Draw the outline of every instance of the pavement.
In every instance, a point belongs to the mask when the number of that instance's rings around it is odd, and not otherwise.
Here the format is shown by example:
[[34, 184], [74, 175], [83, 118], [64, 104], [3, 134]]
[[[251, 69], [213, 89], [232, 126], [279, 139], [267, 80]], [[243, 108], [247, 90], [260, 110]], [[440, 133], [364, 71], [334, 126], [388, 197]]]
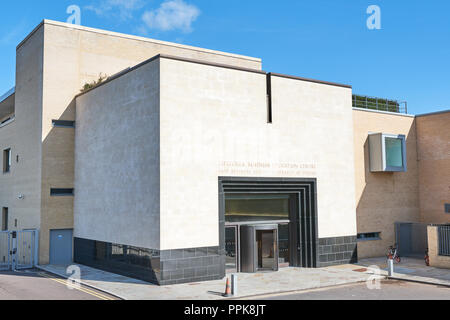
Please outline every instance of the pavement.
[[[337, 266], [317, 269], [285, 268], [277, 272], [273, 272], [250, 274], [242, 273], [238, 274], [238, 292], [232, 299], [256, 296], [267, 294], [292, 292], [309, 289], [320, 288], [352, 283], [364, 282], [371, 278], [384, 279], [386, 276], [374, 276], [371, 270], [360, 271], [361, 266], [349, 265]], [[125, 300], [214, 300], [225, 299], [222, 295], [225, 290], [225, 279], [221, 280], [168, 286], [158, 286], [142, 281], [80, 265], [76, 265], [81, 269], [81, 282], [87, 286], [110, 294]], [[48, 266], [38, 266], [46, 271], [66, 278], [66, 266]]]
[[[450, 269], [444, 269], [426, 266], [423, 259], [402, 257], [400, 264], [394, 263], [394, 275], [388, 278], [398, 280], [411, 281], [450, 287]], [[378, 258], [359, 259], [361, 260], [357, 263], [360, 265], [366, 267], [375, 265], [382, 269], [382, 275], [388, 275], [388, 269], [387, 262], [385, 257]]]
[[[277, 294], [337, 286], [342, 285], [360, 283], [376, 279], [386, 279], [388, 275], [386, 257], [380, 258], [362, 259], [356, 264], [349, 264], [315, 269], [293, 268], [284, 268], [277, 272], [272, 272], [251, 274], [243, 273], [238, 273], [238, 291], [232, 299], [255, 298], [269, 294]], [[142, 281], [103, 271], [82, 265], [77, 265], [81, 271], [81, 281], [83, 285], [93, 288], [125, 300], [215, 300], [224, 299], [222, 295], [225, 289], [225, 279], [214, 281], [164, 286], [158, 286]], [[413, 281], [442, 286], [450, 286], [450, 270], [427, 267], [422, 259], [403, 258], [400, 264], [395, 264], [393, 280]], [[66, 273], [66, 266], [58, 266], [46, 265], [39, 268], [62, 277], [69, 277]], [[376, 275], [372, 266], [379, 267]]]

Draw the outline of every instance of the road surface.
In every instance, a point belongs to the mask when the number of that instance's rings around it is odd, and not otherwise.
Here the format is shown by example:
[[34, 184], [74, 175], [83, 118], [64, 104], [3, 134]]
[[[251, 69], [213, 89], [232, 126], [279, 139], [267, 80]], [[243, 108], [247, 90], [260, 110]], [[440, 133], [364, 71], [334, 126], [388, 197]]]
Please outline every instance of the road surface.
[[66, 280], [45, 272], [35, 269], [14, 272], [12, 271], [0, 272], [0, 300], [115, 300], [118, 299], [105, 293], [86, 287], [82, 286], [78, 288], [69, 289], [66, 284]]
[[403, 281], [383, 280], [379, 289], [370, 290], [365, 283], [354, 284], [306, 291], [294, 293], [274, 295], [269, 295], [255, 298], [266, 300], [450, 300], [450, 287], [448, 287]]

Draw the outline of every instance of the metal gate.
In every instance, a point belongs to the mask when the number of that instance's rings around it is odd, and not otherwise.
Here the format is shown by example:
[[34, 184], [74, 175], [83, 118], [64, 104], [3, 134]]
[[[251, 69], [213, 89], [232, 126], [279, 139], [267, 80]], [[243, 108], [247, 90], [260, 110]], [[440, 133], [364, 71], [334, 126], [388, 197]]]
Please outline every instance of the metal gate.
[[438, 226], [438, 233], [439, 251], [439, 255], [442, 256], [450, 256], [450, 225], [440, 225], [442, 226]]
[[0, 270], [16, 270], [32, 268], [37, 264], [38, 230], [25, 230], [23, 231], [4, 231], [0, 232]]
[[6, 231], [0, 231], [0, 270], [9, 270], [11, 266], [11, 255], [10, 253], [11, 249], [10, 232]]
[[424, 223], [396, 223], [395, 227], [396, 235], [396, 239], [399, 255], [405, 257], [418, 257], [423, 258], [424, 255], [428, 247], [427, 228], [428, 225]]

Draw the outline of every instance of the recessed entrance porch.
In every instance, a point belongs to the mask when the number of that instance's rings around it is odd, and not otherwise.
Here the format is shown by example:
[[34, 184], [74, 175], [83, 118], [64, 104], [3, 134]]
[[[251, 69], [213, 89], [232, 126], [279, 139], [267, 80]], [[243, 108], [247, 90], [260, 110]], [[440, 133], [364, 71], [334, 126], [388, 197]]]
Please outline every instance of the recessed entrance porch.
[[223, 251], [225, 255], [225, 268], [227, 272], [244, 272], [249, 273], [265, 271], [275, 271], [285, 267], [317, 267], [317, 220], [315, 212], [315, 181], [310, 180], [284, 179], [280, 180], [272, 179], [260, 179], [253, 181], [243, 178], [221, 178], [220, 187], [224, 192], [220, 194], [221, 208], [221, 217], [223, 225]]

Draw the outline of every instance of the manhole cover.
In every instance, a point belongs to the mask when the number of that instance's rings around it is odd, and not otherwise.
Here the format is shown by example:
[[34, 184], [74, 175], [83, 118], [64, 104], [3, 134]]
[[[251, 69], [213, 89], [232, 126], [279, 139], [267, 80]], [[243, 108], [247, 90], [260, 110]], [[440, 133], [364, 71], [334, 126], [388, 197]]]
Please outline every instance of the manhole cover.
[[355, 272], [362, 272], [360, 273], [364, 272], [367, 272], [368, 269], [366, 268], [363, 268], [359, 269], [352, 270]]

